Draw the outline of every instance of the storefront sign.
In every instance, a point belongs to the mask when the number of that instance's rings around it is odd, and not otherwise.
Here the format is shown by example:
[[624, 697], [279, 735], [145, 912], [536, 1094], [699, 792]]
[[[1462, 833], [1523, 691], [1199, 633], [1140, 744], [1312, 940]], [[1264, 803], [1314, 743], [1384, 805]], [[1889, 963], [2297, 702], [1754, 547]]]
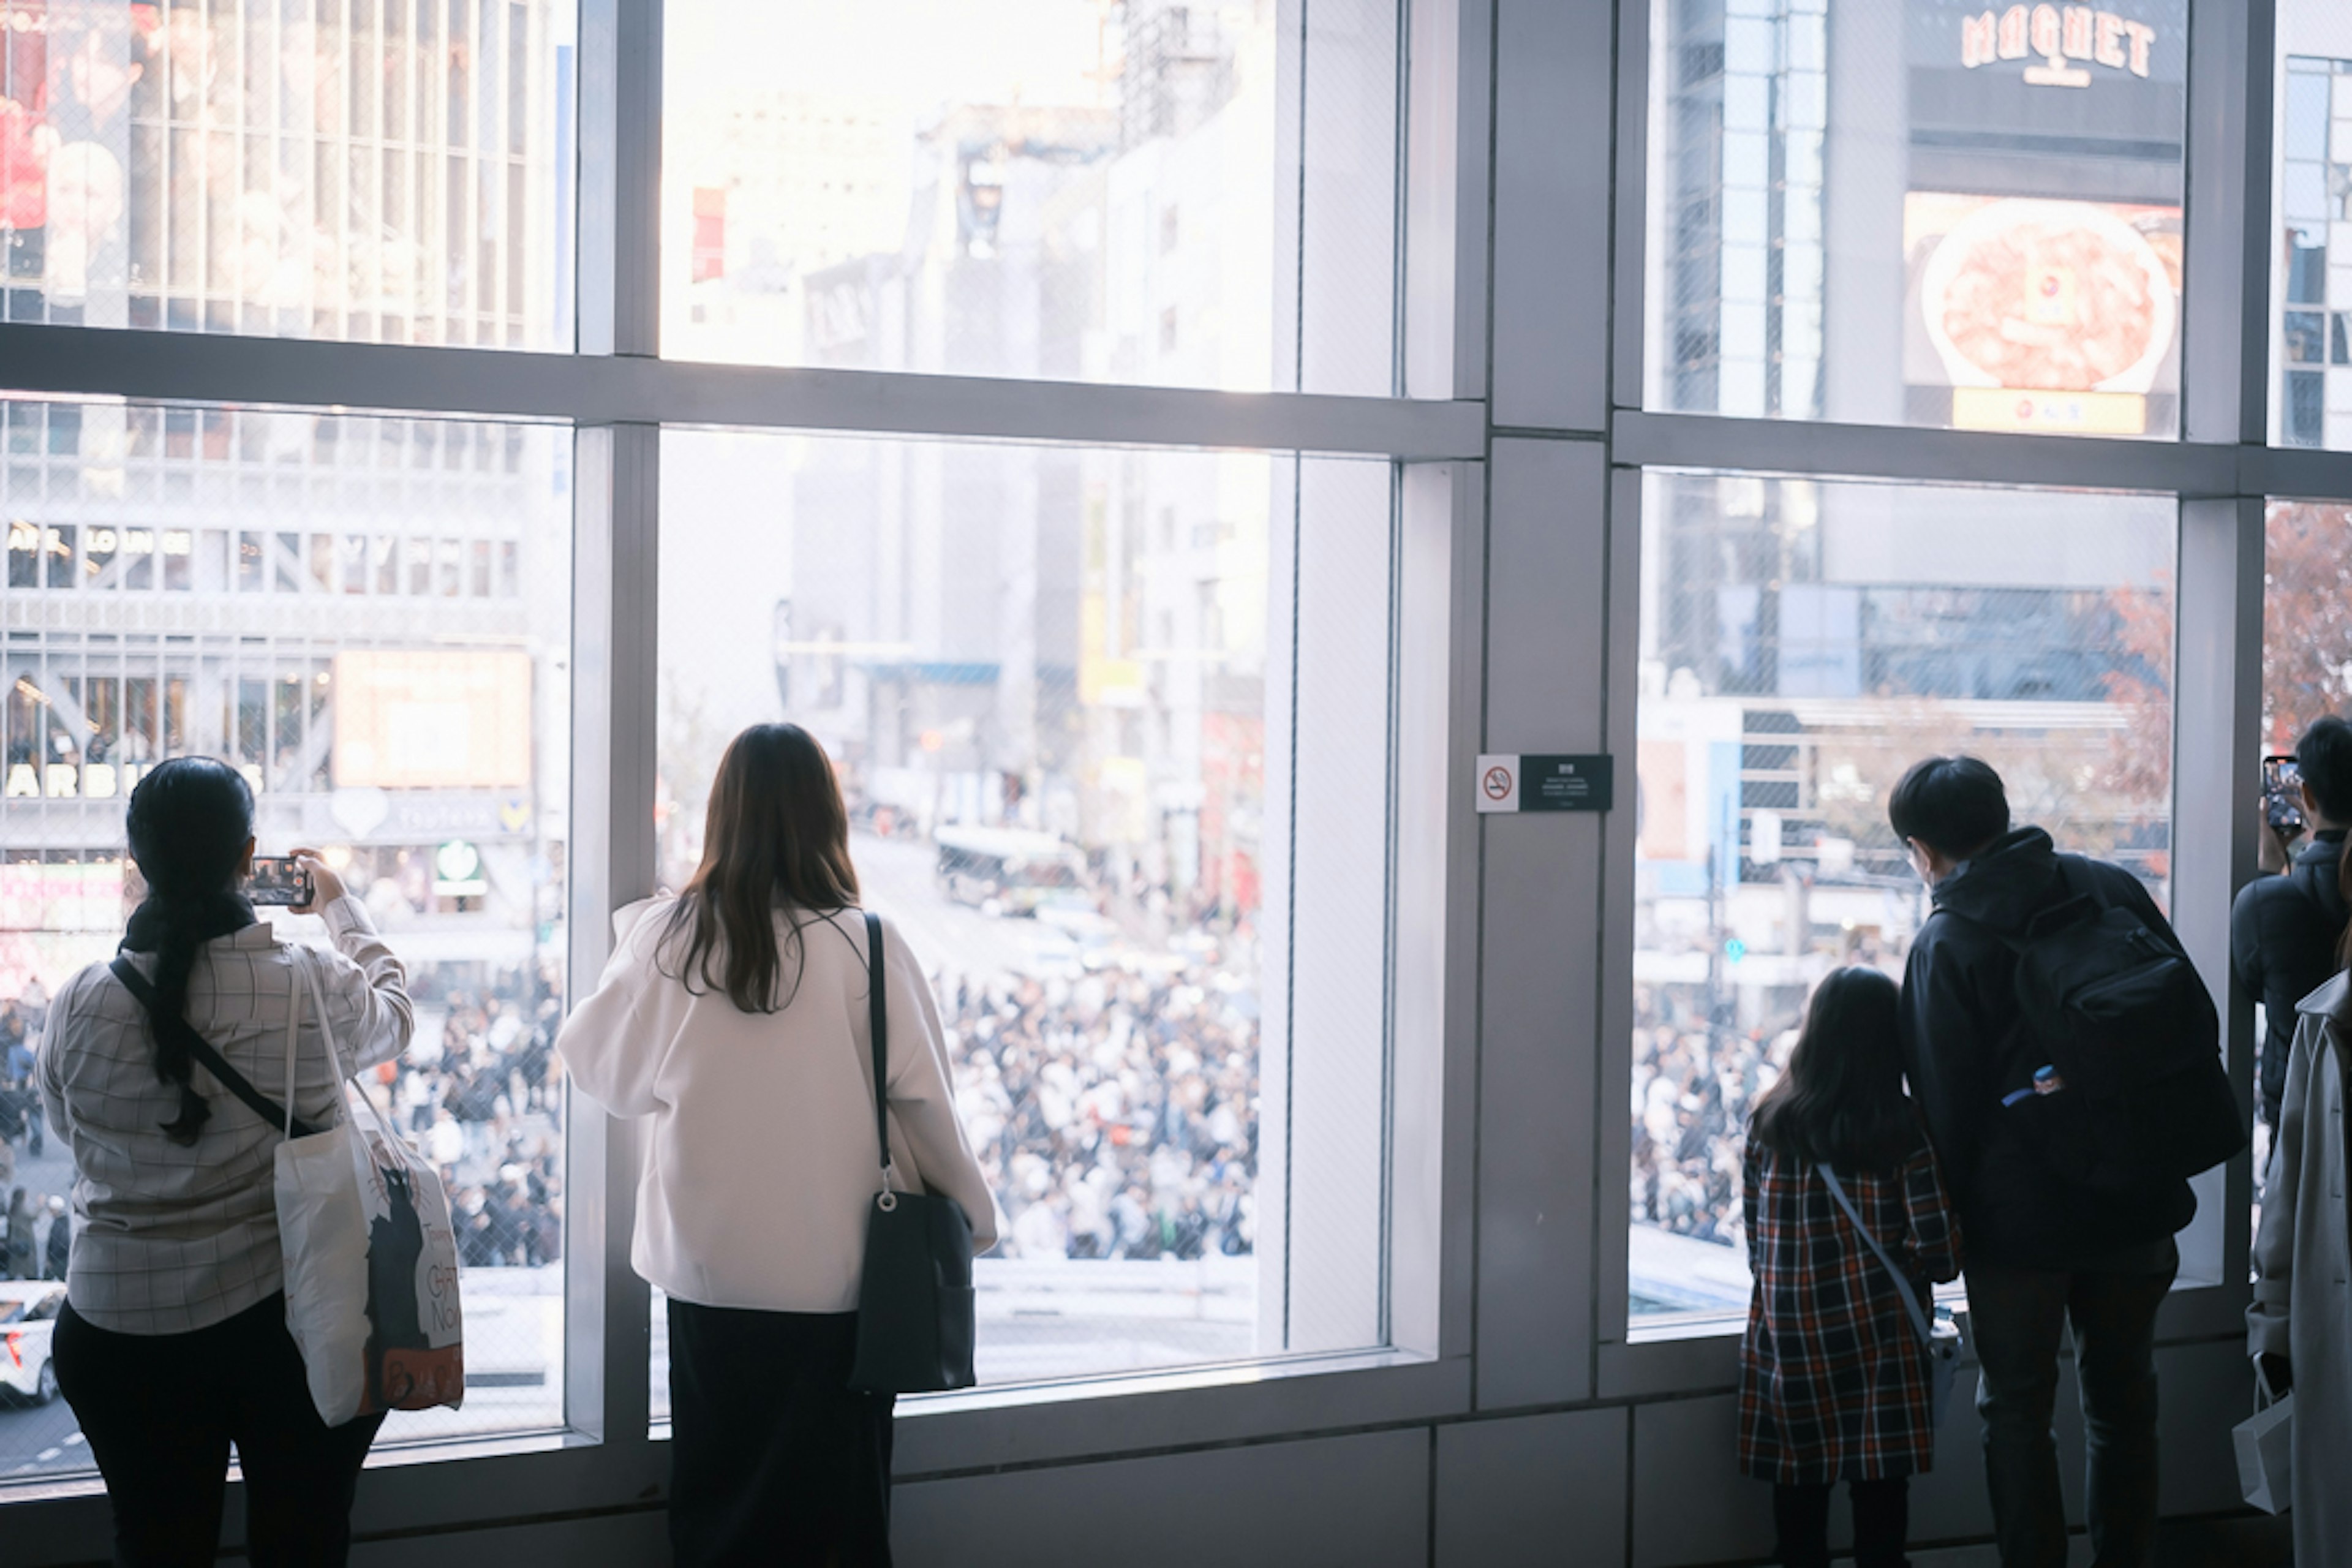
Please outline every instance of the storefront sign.
[[488, 891], [480, 853], [472, 843], [463, 840], [451, 840], [441, 845], [435, 850], [433, 863], [435, 874], [434, 891], [438, 897], [481, 897]]
[[[81, 764], [16, 763], [8, 765], [0, 790], [0, 798], [103, 799], [127, 797], [152, 764], [134, 763], [116, 764], [92, 762]], [[257, 795], [265, 790], [265, 774], [257, 764], [243, 763], [236, 768]]]
[[2034, 5], [2014, 5], [2000, 12], [1990, 10], [1959, 19], [1961, 64], [1970, 69], [2001, 61], [2039, 58], [2042, 63], [2026, 68], [2022, 79], [2031, 85], [2077, 88], [2090, 86], [2092, 73], [2068, 62], [2081, 61], [2145, 79], [2150, 76], [2155, 27], [2113, 12], [2085, 6], [2042, 4]]

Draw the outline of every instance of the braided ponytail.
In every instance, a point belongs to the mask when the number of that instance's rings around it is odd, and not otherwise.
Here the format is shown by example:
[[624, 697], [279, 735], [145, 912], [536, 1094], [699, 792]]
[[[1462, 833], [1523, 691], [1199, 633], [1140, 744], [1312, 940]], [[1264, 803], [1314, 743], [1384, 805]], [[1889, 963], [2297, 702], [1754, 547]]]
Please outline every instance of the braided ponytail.
[[190, 974], [202, 942], [250, 921], [250, 912], [236, 896], [235, 886], [252, 834], [253, 797], [244, 777], [213, 758], [190, 757], [168, 760], [144, 775], [131, 796], [127, 823], [130, 850], [149, 887], [148, 899], [133, 915], [126, 942], [152, 950], [156, 960], [145, 1006], [155, 1044], [158, 1078], [180, 1089], [179, 1114], [162, 1128], [175, 1143], [193, 1144], [212, 1112], [194, 1086], [185, 1014]]

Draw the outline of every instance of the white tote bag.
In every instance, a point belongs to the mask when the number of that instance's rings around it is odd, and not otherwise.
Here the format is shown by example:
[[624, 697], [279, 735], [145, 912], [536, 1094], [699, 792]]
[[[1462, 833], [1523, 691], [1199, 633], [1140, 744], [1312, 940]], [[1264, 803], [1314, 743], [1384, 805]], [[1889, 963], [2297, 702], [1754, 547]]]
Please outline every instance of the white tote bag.
[[[437, 1173], [385, 1123], [366, 1094], [344, 1085], [342, 1114], [334, 1126], [300, 1139], [290, 1136], [302, 987], [298, 982], [289, 1005], [286, 1138], [276, 1151], [275, 1184], [289, 1329], [303, 1356], [311, 1396], [323, 1421], [333, 1426], [373, 1411], [461, 1405], [464, 1389], [457, 1244], [445, 1192]], [[328, 1008], [308, 951], [295, 947], [290, 954], [307, 980], [332, 1069], [336, 1062]]]
[[2248, 1504], [2274, 1515], [2291, 1509], [2293, 1493], [2292, 1440], [2294, 1394], [2291, 1392], [2231, 1429], [2242, 1494]]

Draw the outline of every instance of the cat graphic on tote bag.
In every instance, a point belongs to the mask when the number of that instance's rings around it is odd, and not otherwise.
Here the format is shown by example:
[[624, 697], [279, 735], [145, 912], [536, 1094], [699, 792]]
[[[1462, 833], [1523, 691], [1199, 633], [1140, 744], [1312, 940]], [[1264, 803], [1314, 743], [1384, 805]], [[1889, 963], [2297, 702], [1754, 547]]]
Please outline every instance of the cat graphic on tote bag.
[[[455, 1256], [455, 1238], [444, 1219], [429, 1237], [427, 1215], [446, 1215], [436, 1177], [409, 1158], [389, 1157], [383, 1147], [370, 1138], [373, 1180], [367, 1184], [369, 1200], [367, 1392], [364, 1409], [417, 1409], [463, 1399], [463, 1347], [455, 1333], [458, 1324], [456, 1271], [440, 1261]], [[432, 1190], [421, 1205], [417, 1187], [428, 1184]]]

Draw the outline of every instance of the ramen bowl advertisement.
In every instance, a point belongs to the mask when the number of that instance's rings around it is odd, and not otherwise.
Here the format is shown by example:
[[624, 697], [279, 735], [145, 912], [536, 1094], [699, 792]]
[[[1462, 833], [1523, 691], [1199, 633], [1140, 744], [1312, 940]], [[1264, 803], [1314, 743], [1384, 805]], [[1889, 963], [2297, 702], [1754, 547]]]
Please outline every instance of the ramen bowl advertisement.
[[2179, 207], [1913, 192], [1906, 199], [1905, 224], [1908, 276], [1905, 377], [1918, 395], [1949, 389], [1949, 425], [1958, 428], [2122, 435], [2169, 432], [2177, 405], [2182, 218]]

